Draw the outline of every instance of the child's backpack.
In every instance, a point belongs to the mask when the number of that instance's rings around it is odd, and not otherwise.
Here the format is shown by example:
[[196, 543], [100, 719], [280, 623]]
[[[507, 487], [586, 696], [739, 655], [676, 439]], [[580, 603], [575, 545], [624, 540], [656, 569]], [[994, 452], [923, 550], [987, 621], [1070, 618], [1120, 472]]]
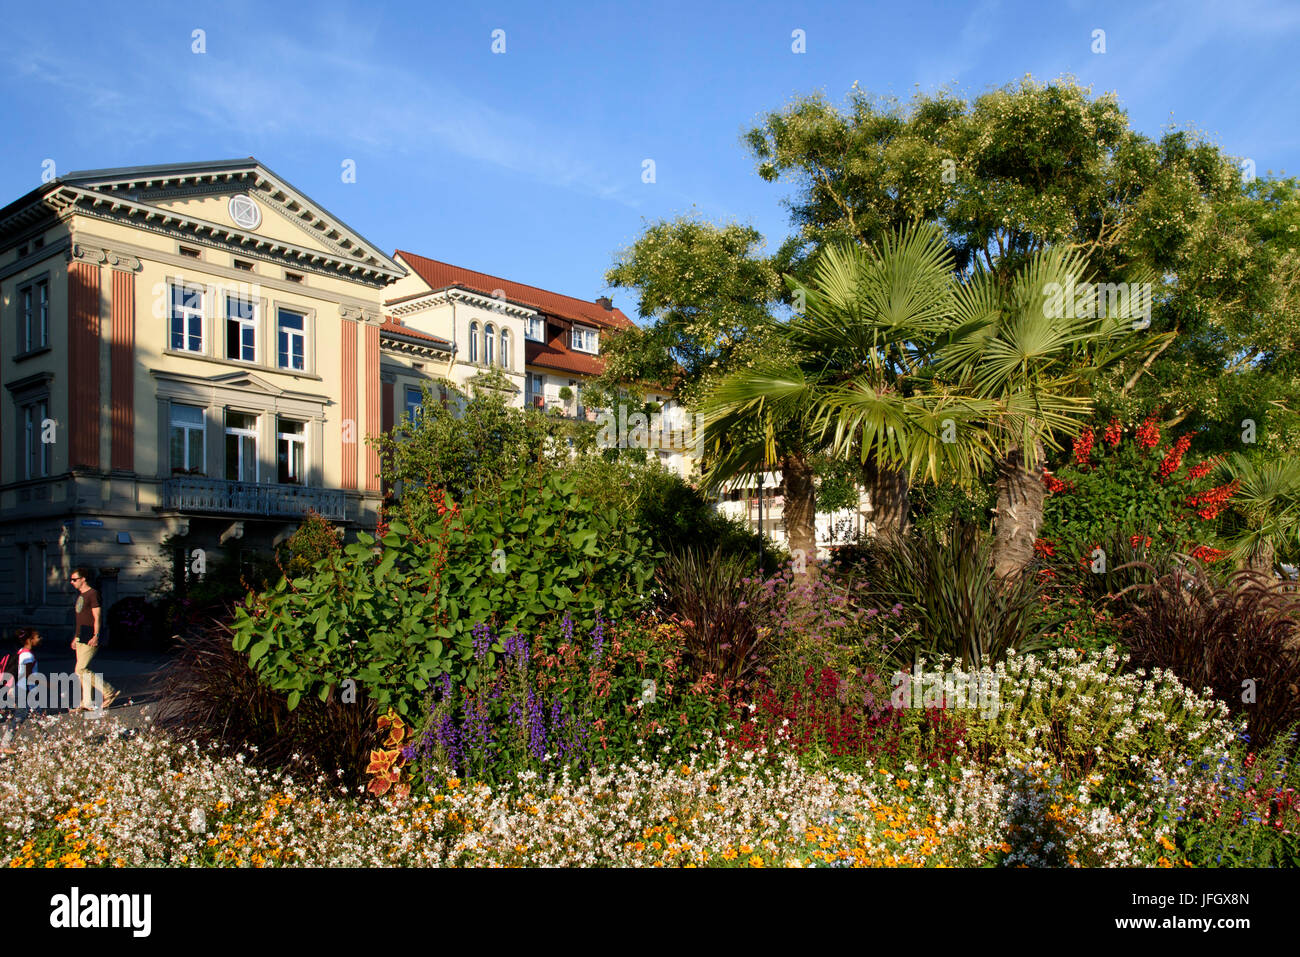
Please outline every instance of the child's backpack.
[[0, 655], [0, 675], [11, 676], [15, 681], [18, 673], [20, 648], [15, 648]]

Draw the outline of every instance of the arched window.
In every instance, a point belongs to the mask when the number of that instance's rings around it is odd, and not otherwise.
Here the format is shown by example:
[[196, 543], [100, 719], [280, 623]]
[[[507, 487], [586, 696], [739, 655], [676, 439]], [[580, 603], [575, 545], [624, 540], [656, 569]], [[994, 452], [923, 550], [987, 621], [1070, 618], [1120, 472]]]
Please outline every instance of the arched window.
[[510, 351], [510, 337], [509, 330], [503, 328], [500, 333], [500, 364], [507, 370], [511, 368]]
[[469, 362], [478, 362], [478, 333], [479, 327], [477, 322], [471, 322], [469, 332]]
[[489, 366], [493, 364], [494, 360], [495, 340], [495, 330], [493, 325], [489, 323], [485, 328], [484, 357], [484, 363]]

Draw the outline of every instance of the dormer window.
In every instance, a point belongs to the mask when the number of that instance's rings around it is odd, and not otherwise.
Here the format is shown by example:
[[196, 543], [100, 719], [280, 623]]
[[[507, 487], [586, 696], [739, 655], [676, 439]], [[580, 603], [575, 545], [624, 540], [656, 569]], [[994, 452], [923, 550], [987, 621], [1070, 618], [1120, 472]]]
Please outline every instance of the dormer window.
[[598, 329], [575, 325], [571, 329], [571, 347], [575, 350], [594, 354], [598, 353]]
[[526, 324], [526, 338], [532, 341], [541, 342], [545, 342], [545, 321], [543, 317], [529, 317], [525, 320]]

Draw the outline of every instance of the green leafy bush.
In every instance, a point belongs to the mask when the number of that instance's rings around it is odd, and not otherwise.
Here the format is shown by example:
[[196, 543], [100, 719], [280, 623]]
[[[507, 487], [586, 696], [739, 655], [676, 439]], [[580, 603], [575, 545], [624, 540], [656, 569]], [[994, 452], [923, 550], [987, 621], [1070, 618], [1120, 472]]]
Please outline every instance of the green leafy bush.
[[598, 508], [577, 493], [573, 483], [554, 476], [529, 480], [516, 474], [505, 477], [492, 496], [479, 496], [461, 508], [447, 503], [438, 492], [428, 492], [439, 525], [427, 532], [393, 523], [378, 543], [369, 535], [318, 562], [311, 575], [281, 582], [262, 594], [251, 594], [233, 622], [234, 641], [269, 687], [286, 692], [291, 709], [307, 694], [327, 701], [349, 678], [366, 691], [382, 713], [392, 707], [409, 716], [434, 679], [444, 674], [474, 691], [482, 669], [474, 659], [471, 631], [485, 622], [499, 634], [544, 632], [566, 609], [580, 628], [593, 628], [598, 612], [608, 619], [632, 614], [644, 606], [656, 556], [640, 531], [613, 512]]

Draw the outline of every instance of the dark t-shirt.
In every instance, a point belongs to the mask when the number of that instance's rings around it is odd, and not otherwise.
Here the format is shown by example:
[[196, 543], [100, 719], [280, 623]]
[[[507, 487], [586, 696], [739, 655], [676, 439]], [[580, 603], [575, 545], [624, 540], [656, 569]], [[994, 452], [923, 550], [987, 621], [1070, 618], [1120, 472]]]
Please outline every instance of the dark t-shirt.
[[100, 608], [100, 596], [98, 590], [90, 589], [85, 592], [78, 594], [75, 605], [76, 613], [76, 630], [77, 640], [84, 643], [89, 643], [95, 635], [95, 627], [93, 609]]

